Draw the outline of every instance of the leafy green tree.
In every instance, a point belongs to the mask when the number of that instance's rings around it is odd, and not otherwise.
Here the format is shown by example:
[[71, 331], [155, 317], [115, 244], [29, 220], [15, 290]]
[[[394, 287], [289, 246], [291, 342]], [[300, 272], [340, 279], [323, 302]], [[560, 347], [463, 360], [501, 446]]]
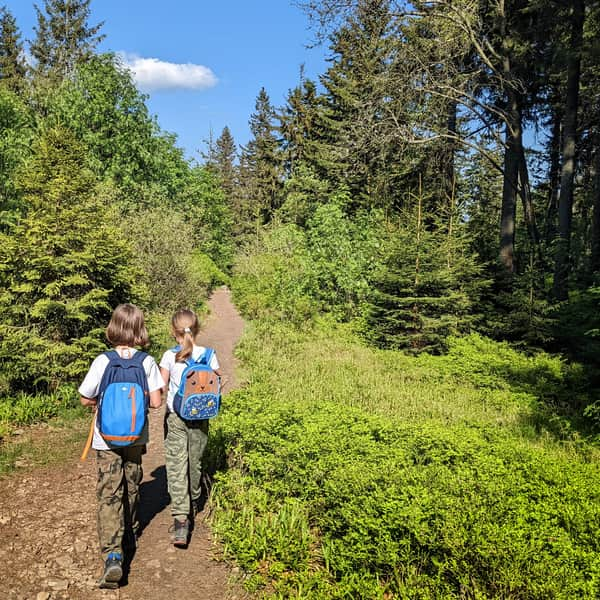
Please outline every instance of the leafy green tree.
[[4, 386], [13, 391], [46, 391], [82, 375], [88, 366], [90, 358], [104, 346], [102, 333], [114, 306], [122, 302], [142, 300], [143, 289], [135, 284], [140, 275], [131, 266], [130, 248], [119, 228], [118, 216], [96, 193], [96, 179], [86, 166], [85, 148], [64, 128], [51, 128], [34, 143], [32, 155], [19, 174], [18, 183], [28, 208], [22, 218], [6, 232], [0, 234], [0, 355], [3, 363]]
[[103, 54], [92, 58], [79, 66], [73, 79], [65, 81], [53, 95], [48, 118], [55, 122], [66, 124], [88, 148], [94, 170], [100, 177], [113, 181], [118, 187], [123, 188], [127, 196], [146, 204], [156, 204], [161, 197], [174, 197], [183, 186], [188, 170], [182, 151], [175, 146], [175, 137], [160, 131], [155, 121], [151, 116], [145, 103], [146, 97], [139, 92], [133, 82], [131, 73], [113, 55]]
[[368, 296], [370, 278], [378, 263], [377, 250], [381, 242], [382, 220], [378, 212], [361, 214], [349, 219], [346, 210], [352, 204], [348, 192], [341, 191], [333, 194], [328, 202], [317, 207], [307, 226], [307, 242], [311, 259], [314, 285], [313, 294], [318, 301], [322, 312], [330, 313], [340, 320], [349, 320], [357, 315], [359, 306]]
[[43, 11], [35, 4], [37, 18], [36, 37], [30, 45], [31, 54], [35, 60], [34, 74], [60, 80], [73, 74], [77, 65], [88, 60], [92, 55], [95, 48], [106, 37], [99, 33], [103, 23], [91, 26], [88, 22], [90, 15], [90, 0], [45, 0]]
[[196, 167], [192, 171], [188, 182], [179, 200], [186, 214], [194, 232], [193, 237], [196, 248], [208, 255], [222, 270], [228, 270], [231, 266], [233, 258], [232, 227], [232, 212], [218, 176], [212, 170], [205, 167]]
[[21, 93], [25, 86], [26, 65], [24, 59], [23, 45], [20, 39], [21, 35], [16, 23], [15, 18], [5, 6], [0, 9], [0, 82], [9, 89], [17, 93]]

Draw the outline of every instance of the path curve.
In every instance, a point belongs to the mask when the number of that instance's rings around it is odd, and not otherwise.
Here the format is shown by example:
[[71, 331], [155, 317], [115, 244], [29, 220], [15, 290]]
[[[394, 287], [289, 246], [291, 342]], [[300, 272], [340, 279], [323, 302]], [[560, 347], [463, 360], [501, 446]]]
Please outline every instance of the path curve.
[[[17, 473], [2, 479], [0, 486], [0, 598], [12, 600], [161, 600], [168, 598], [207, 600], [234, 600], [246, 597], [240, 587], [230, 583], [232, 573], [225, 564], [214, 559], [218, 552], [213, 543], [210, 530], [204, 522], [197, 524], [187, 550], [176, 549], [170, 544], [168, 530], [172, 521], [168, 508], [162, 432], [164, 413], [164, 408], [150, 412], [150, 442], [143, 460], [144, 476], [141, 486], [140, 519], [144, 528], [124, 586], [116, 590], [100, 590], [95, 586], [101, 567], [97, 545], [95, 485], [95, 462], [91, 454], [83, 465], [75, 455], [70, 462], [60, 467], [33, 470], [24, 475]], [[215, 348], [221, 364], [225, 394], [236, 387], [234, 349], [243, 331], [243, 321], [233, 305], [228, 288], [218, 288], [209, 299], [210, 315], [201, 332], [201, 343]]]

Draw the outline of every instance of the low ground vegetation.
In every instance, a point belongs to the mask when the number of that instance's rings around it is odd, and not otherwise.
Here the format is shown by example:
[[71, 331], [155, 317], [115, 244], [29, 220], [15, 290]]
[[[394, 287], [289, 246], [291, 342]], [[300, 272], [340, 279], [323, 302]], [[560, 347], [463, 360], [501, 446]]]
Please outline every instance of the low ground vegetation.
[[451, 341], [447, 356], [407, 356], [401, 352], [368, 348], [344, 329], [325, 327], [302, 333], [285, 326], [256, 322], [249, 331], [238, 354], [247, 368], [248, 387], [228, 397], [221, 417], [214, 424], [208, 461], [218, 471], [214, 493], [214, 529], [224, 542], [226, 552], [248, 571], [248, 586], [272, 598], [448, 598], [593, 599], [600, 593], [598, 530], [600, 503], [598, 447], [586, 426], [553, 409], [572, 394], [589, 394], [591, 390], [577, 387], [579, 369], [545, 353], [530, 357], [476, 335]]

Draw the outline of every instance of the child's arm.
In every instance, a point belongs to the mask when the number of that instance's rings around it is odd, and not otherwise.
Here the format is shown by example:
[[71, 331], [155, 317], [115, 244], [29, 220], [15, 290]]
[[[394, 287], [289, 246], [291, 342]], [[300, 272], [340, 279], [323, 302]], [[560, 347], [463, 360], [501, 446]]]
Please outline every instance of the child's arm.
[[150, 393], [149, 398], [149, 404], [151, 408], [160, 408], [162, 404], [162, 387]]
[[169, 370], [164, 367], [160, 367], [160, 372], [166, 387], [168, 386], [169, 382], [170, 374]]

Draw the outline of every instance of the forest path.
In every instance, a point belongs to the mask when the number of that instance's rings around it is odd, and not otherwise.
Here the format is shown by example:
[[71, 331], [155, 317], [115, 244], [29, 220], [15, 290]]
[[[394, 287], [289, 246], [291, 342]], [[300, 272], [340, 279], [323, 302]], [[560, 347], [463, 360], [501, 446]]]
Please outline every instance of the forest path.
[[[216, 551], [209, 527], [202, 521], [197, 523], [187, 549], [177, 549], [171, 545], [168, 530], [172, 522], [168, 504], [163, 444], [164, 407], [150, 413], [150, 441], [147, 454], [143, 457], [144, 476], [141, 486], [140, 520], [144, 529], [121, 588], [114, 590], [100, 590], [95, 586], [102, 567], [99, 557], [96, 528], [95, 461], [92, 451], [84, 464], [74, 455], [69, 463], [56, 467], [39, 468], [25, 473], [17, 472], [1, 480], [0, 489], [0, 598], [19, 600], [149, 600], [171, 598], [206, 600], [234, 600], [246, 597], [240, 587], [229, 582], [232, 574], [227, 565], [212, 558]], [[244, 324], [231, 301], [229, 289], [219, 288], [209, 299], [210, 314], [201, 333], [201, 343], [215, 348], [220, 361], [225, 394], [236, 387], [234, 348], [241, 336]]]

